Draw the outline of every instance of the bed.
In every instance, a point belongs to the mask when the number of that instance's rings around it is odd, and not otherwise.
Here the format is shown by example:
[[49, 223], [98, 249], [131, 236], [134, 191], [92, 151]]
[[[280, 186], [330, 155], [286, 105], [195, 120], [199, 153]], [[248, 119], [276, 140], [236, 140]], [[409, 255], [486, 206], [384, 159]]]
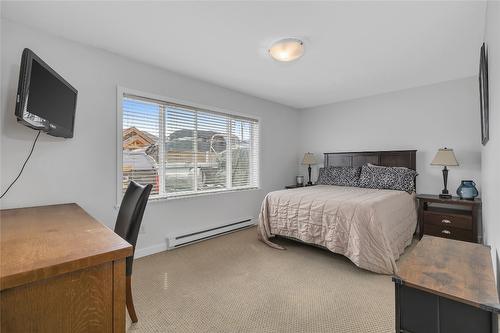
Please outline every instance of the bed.
[[[269, 192], [263, 201], [259, 217], [259, 238], [270, 246], [279, 249], [284, 249], [270, 240], [273, 236], [282, 236], [323, 247], [333, 252], [346, 256], [357, 266], [377, 273], [388, 274], [397, 274], [396, 261], [407, 246], [411, 244], [417, 221], [415, 193], [394, 190], [328, 185], [316, 185], [307, 187]], [[414, 170], [416, 165], [415, 150], [399, 151], [354, 152], [346, 153], [324, 153], [324, 166], [341, 166], [356, 167], [368, 164], [393, 167], [404, 167]]]

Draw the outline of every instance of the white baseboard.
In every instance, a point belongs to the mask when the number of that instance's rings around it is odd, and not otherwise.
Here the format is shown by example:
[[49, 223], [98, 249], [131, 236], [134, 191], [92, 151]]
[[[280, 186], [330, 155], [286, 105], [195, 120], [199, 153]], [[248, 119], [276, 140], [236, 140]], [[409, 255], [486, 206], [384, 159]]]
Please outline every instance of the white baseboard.
[[167, 244], [168, 243], [164, 242], [162, 243], [153, 245], [148, 247], [137, 249], [136, 249], [135, 253], [134, 258], [139, 258], [157, 253], [162, 252], [167, 250]]

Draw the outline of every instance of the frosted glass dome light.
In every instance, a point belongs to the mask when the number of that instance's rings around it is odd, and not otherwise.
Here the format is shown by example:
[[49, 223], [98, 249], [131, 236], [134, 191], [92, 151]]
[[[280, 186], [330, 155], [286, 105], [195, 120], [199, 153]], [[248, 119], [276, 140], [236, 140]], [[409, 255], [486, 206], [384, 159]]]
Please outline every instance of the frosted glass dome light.
[[286, 38], [280, 40], [276, 42], [270, 47], [269, 52], [270, 56], [274, 59], [278, 61], [287, 62], [295, 60], [299, 58], [303, 55], [304, 51], [304, 44], [301, 40], [294, 38]]

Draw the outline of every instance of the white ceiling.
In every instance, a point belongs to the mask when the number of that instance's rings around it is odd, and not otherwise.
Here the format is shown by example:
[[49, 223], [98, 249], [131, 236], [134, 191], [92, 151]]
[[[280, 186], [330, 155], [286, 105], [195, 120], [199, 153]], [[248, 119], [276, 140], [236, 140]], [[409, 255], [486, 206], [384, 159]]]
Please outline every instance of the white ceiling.
[[[298, 108], [309, 107], [475, 75], [478, 69], [478, 56], [484, 30], [485, 2], [472, 1], [466, 2], [289, 2], [285, 1], [271, 2], [145, 2], [8, 2], [2, 1], [2, 16], [69, 39], [88, 44], [171, 70], [256, 96]], [[276, 39], [292, 36], [305, 40], [306, 51], [304, 57], [294, 63], [277, 63], [266, 54], [266, 48]]]

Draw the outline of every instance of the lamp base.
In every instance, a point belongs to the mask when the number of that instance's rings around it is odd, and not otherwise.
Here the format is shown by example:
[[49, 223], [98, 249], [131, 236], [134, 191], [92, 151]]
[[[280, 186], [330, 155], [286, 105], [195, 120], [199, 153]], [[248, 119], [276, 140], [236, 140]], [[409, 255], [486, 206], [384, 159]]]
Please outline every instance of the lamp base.
[[448, 170], [446, 166], [445, 165], [442, 171], [443, 176], [444, 188], [439, 196], [439, 198], [447, 199], [451, 199], [452, 197], [447, 189]]

